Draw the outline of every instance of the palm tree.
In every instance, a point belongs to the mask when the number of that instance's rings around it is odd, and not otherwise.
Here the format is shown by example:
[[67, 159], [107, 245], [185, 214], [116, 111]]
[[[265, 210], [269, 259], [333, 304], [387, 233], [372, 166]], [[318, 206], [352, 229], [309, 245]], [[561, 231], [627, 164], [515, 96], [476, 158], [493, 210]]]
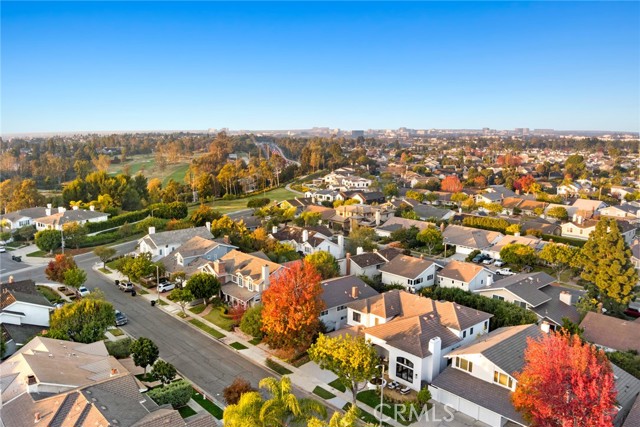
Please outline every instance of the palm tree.
[[259, 387], [267, 391], [270, 396], [269, 400], [264, 400], [259, 392], [251, 392], [243, 394], [237, 404], [229, 406], [225, 409], [223, 419], [226, 427], [277, 427], [299, 425], [306, 425], [307, 420], [313, 417], [326, 418], [326, 408], [315, 400], [303, 398], [299, 400], [293, 393], [290, 379], [285, 376], [280, 380], [273, 378], [265, 378], [260, 381]]

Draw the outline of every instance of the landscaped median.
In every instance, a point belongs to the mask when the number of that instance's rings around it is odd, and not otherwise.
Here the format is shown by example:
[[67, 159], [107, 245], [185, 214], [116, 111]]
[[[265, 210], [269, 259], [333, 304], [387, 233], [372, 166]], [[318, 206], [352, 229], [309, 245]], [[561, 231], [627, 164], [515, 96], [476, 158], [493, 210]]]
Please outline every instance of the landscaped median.
[[197, 319], [190, 319], [189, 322], [190, 323], [195, 326], [207, 333], [215, 338], [220, 339], [225, 337], [225, 335], [224, 334], [209, 326]]

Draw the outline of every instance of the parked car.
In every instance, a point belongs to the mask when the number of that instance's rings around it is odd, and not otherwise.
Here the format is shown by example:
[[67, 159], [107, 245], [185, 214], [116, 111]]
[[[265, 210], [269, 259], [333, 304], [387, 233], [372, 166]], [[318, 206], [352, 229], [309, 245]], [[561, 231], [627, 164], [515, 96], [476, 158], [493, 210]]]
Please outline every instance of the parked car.
[[21, 256], [12, 255], [12, 257], [11, 257], [13, 261], [17, 262], [21, 262], [22, 261]]
[[119, 289], [122, 291], [127, 292], [131, 292], [134, 290], [133, 285], [131, 282], [121, 282], [119, 285]]
[[90, 292], [85, 286], [81, 286], [78, 288], [78, 292], [81, 297], [84, 297], [90, 294]]
[[487, 257], [483, 254], [477, 254], [472, 260], [473, 263], [480, 263]]
[[500, 275], [507, 276], [515, 275], [517, 273], [513, 272], [510, 268], [502, 268], [496, 271], [496, 274]]
[[0, 253], [4, 253], [6, 252], [6, 248], [4, 246], [0, 246]]
[[640, 318], [640, 310], [630, 307], [624, 311], [624, 315], [625, 314], [628, 316], [636, 318]]
[[505, 262], [501, 260], [495, 260], [494, 265], [498, 267], [502, 267], [504, 264], [505, 266]]
[[174, 289], [176, 284], [168, 282], [166, 283], [161, 283], [157, 288], [160, 293], [169, 291]]
[[487, 258], [482, 261], [482, 264], [486, 265], [490, 265], [495, 261], [491, 258]]
[[128, 319], [126, 315], [118, 310], [115, 310], [115, 324], [116, 326], [120, 326], [124, 325], [128, 323]]

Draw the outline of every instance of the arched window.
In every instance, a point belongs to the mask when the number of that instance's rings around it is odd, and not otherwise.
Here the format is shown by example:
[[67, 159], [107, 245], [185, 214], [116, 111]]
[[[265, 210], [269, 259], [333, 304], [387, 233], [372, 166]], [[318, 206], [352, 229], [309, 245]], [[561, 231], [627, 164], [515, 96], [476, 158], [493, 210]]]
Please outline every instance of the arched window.
[[414, 365], [411, 361], [407, 359], [399, 356], [396, 360], [396, 377], [402, 379], [406, 381], [413, 382], [413, 375], [414, 377], [413, 369]]

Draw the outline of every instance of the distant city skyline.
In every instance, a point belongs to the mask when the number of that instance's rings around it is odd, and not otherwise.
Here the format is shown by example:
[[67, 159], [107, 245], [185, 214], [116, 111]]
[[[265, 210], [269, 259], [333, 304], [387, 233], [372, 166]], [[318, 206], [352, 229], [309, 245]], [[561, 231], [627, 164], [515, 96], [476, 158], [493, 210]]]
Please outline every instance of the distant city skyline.
[[410, 128], [415, 129], [539, 129], [638, 132], [640, 128], [640, 6], [639, 2], [499, 2], [354, 3], [94, 2], [2, 2], [1, 133], [194, 130], [216, 128], [256, 130], [305, 129], [325, 127], [353, 130]]

